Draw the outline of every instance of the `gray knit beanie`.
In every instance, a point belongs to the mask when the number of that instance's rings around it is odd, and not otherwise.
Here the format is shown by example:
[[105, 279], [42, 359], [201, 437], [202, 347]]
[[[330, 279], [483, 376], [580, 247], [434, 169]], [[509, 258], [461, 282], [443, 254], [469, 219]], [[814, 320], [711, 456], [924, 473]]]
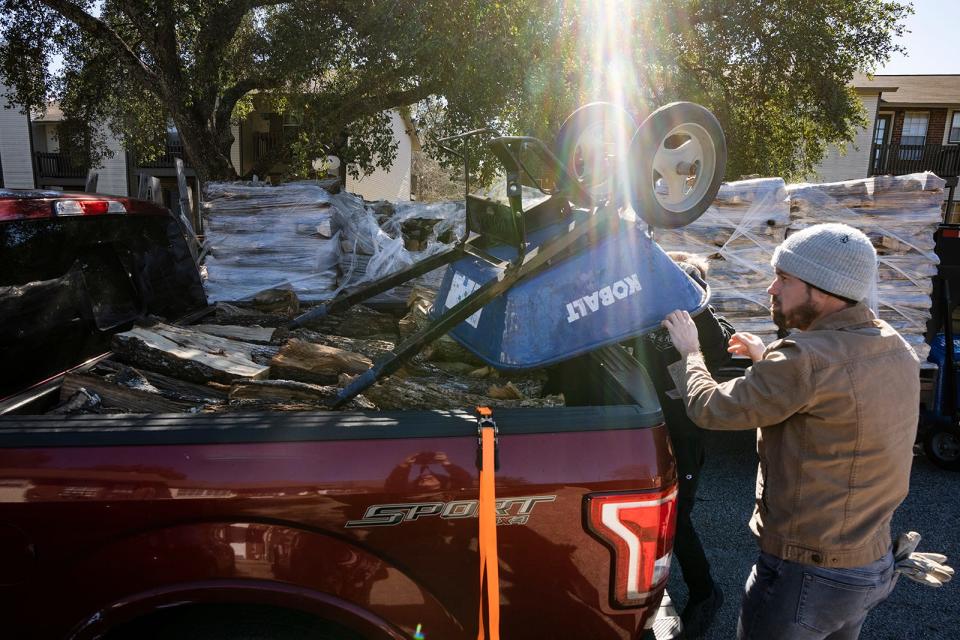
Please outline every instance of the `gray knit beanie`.
[[844, 224], [829, 223], [815, 225], [793, 234], [777, 247], [771, 260], [773, 266], [818, 288], [841, 297], [857, 301], [866, 300], [877, 277], [877, 258], [875, 249], [867, 236], [857, 229]]

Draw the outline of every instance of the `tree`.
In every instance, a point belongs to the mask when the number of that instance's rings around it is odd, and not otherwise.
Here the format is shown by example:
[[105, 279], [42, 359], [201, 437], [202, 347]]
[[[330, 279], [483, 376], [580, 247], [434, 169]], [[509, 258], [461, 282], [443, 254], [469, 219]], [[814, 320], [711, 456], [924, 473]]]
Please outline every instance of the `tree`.
[[[160, 151], [168, 119], [177, 126], [188, 155], [202, 179], [230, 177], [230, 124], [249, 111], [252, 91], [274, 102], [277, 111], [296, 115], [303, 124], [280, 152], [296, 171], [327, 155], [336, 155], [356, 173], [388, 165], [396, 152], [383, 111], [412, 104], [429, 152], [443, 158], [431, 139], [487, 125], [504, 132], [552, 138], [566, 115], [585, 101], [601, 99], [623, 102], [641, 118], [658, 106], [674, 100], [696, 100], [714, 111], [726, 131], [729, 151], [728, 178], [752, 173], [797, 178], [809, 173], [830, 145], [847, 143], [866, 121], [849, 82], [856, 71], [872, 72], [898, 48], [893, 41], [911, 7], [896, 0], [671, 0], [620, 2], [557, 0], [129, 0], [0, 0], [0, 72], [19, 103], [39, 107], [49, 95], [60, 99], [66, 115], [79, 122], [108, 122], [129, 147], [146, 156]], [[496, 168], [477, 141], [470, 156], [480, 159], [479, 179], [489, 180]], [[76, 125], [77, 147], [103, 138]], [[63, 55], [63, 70], [53, 75], [48, 64], [54, 55]]]
[[[265, 93], [285, 111], [299, 113], [303, 122], [299, 136], [287, 146], [291, 159], [304, 163], [331, 153], [362, 170], [390, 164], [395, 151], [383, 110], [415, 103], [430, 96], [449, 96], [448, 105], [470, 119], [491, 118], [505, 93], [516, 92], [518, 66], [497, 59], [513, 47], [502, 23], [522, 19], [525, 3], [446, 0], [159, 0], [0, 0], [0, 75], [11, 87], [15, 103], [41, 108], [49, 97], [59, 99], [66, 118], [81, 123], [107, 122], [128, 147], [147, 157], [160, 153], [169, 119], [177, 128], [188, 157], [202, 180], [232, 178], [229, 150], [233, 140], [230, 124], [249, 110], [251, 92]], [[475, 100], [459, 100], [466, 69]], [[63, 70], [52, 75], [49, 65], [56, 55], [64, 58]]]
[[[640, 120], [657, 107], [678, 100], [697, 102], [712, 110], [724, 127], [729, 152], [727, 179], [753, 174], [801, 179], [810, 174], [831, 144], [843, 145], [853, 140], [857, 128], [866, 125], [860, 102], [850, 84], [856, 72], [873, 72], [894, 52], [903, 50], [893, 40], [903, 32], [903, 19], [912, 12], [911, 5], [893, 0], [661, 0], [628, 2], [558, 2], [545, 8], [536, 20], [521, 24], [518, 36], [526, 51], [522, 94], [511, 97], [503, 119], [511, 130], [552, 140], [564, 118], [579, 105], [598, 99], [622, 103]], [[444, 113], [430, 113], [426, 119], [444, 121]], [[445, 125], [439, 127], [444, 133], [456, 128]]]
[[638, 16], [638, 37], [658, 43], [651, 63], [646, 64], [645, 84], [650, 88], [654, 105], [678, 99], [695, 100], [712, 109], [723, 124], [731, 151], [727, 175], [734, 178], [744, 174], [776, 175], [798, 179], [808, 175], [824, 155], [827, 145], [851, 142], [856, 128], [866, 125], [861, 104], [849, 84], [855, 72], [872, 72], [894, 52], [902, 50], [892, 39], [903, 32], [902, 19], [912, 11], [908, 4], [885, 0], [769, 0], [742, 2], [723, 0], [669, 0], [658, 4], [657, 12], [648, 4]]
[[585, 101], [603, 99], [625, 102], [639, 118], [665, 103], [680, 100], [699, 102], [715, 113], [726, 131], [729, 153], [727, 175], [730, 180], [745, 174], [775, 175], [802, 179], [822, 158], [828, 145], [852, 142], [856, 128], [866, 125], [860, 102], [849, 84], [856, 72], [873, 72], [895, 51], [903, 51], [893, 40], [904, 31], [902, 21], [912, 10], [911, 5], [893, 0], [659, 0], [655, 2], [566, 4], [535, 28], [548, 31], [555, 55], [544, 57], [532, 71], [524, 102], [539, 107], [522, 110], [523, 128], [543, 134], [556, 130], [559, 117]]

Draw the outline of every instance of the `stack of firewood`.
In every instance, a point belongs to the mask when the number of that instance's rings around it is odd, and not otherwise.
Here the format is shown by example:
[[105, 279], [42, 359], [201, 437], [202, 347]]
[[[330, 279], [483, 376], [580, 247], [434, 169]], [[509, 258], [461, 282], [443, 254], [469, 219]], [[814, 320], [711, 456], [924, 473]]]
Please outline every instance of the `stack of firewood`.
[[[465, 222], [465, 203], [444, 202], [425, 204], [412, 202], [394, 203], [379, 202], [368, 205], [359, 200], [349, 201], [344, 196], [334, 212], [334, 227], [338, 232], [340, 256], [338, 285], [342, 288], [358, 286], [393, 273], [447, 248], [463, 235]], [[440, 268], [370, 299], [372, 303], [389, 302], [406, 302], [415, 285], [437, 291], [445, 270]]]
[[206, 293], [210, 301], [232, 301], [244, 299], [264, 289], [286, 286], [295, 290], [302, 300], [328, 299], [336, 286], [338, 253], [336, 245], [329, 240], [333, 234], [331, 220], [339, 195], [334, 195], [315, 183], [293, 183], [275, 187], [261, 183], [237, 183], [209, 183], [206, 187], [206, 201], [204, 205], [204, 229], [209, 251], [204, 264]]
[[712, 304], [740, 330], [756, 333], [769, 342], [776, 338], [776, 329], [769, 316], [769, 297], [765, 290], [774, 276], [770, 262], [775, 248], [789, 234], [813, 224], [838, 221], [859, 229], [870, 237], [879, 255], [878, 287], [870, 301], [882, 318], [896, 328], [924, 359], [929, 349], [922, 339], [930, 313], [932, 284], [930, 277], [936, 273], [937, 258], [934, 252], [934, 233], [941, 219], [944, 181], [931, 173], [896, 177], [886, 176], [826, 184], [786, 184], [778, 178], [741, 181], [724, 184], [714, 203], [700, 219], [680, 229], [654, 231], [657, 241], [666, 250], [684, 250], [709, 256]]
[[[247, 410], [324, 410], [351, 378], [368, 370], [376, 359], [389, 353], [401, 340], [424, 325], [431, 302], [430, 290], [418, 290], [406, 317], [381, 313], [361, 305], [293, 330], [284, 325], [301, 310], [299, 300], [291, 290], [265, 290], [245, 304], [216, 303], [195, 325], [176, 325], [158, 321], [138, 326], [113, 337], [113, 355], [85, 372], [66, 375], [56, 413], [154, 413]], [[344, 408], [351, 409], [463, 409], [481, 405], [496, 407], [562, 406], [563, 396], [543, 396], [545, 375], [538, 371], [515, 375], [499, 374], [447, 337], [442, 337], [426, 348], [398, 372], [380, 381]]]
[[[208, 183], [204, 215], [209, 252], [205, 257], [205, 285], [210, 301], [240, 301], [261, 290], [283, 286], [294, 290], [303, 301], [327, 300], [344, 288], [359, 286], [412, 264], [447, 247], [463, 234], [465, 215], [464, 203], [368, 203], [350, 193], [332, 193], [315, 182], [293, 183], [273, 186], [262, 183]], [[371, 303], [405, 303], [413, 284], [439, 289], [442, 269], [372, 298]]]

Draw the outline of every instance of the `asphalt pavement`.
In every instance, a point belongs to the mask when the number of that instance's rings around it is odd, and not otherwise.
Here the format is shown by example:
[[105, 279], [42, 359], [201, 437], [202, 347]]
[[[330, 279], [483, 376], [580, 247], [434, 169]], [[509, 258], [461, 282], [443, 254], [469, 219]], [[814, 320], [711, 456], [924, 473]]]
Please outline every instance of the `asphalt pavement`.
[[[727, 640], [735, 637], [737, 616], [745, 582], [758, 553], [756, 542], [747, 526], [752, 510], [757, 462], [754, 431], [730, 433], [710, 432], [706, 434], [707, 460], [700, 484], [693, 518], [711, 564], [714, 578], [723, 592], [725, 601], [713, 625], [705, 637], [709, 640]], [[862, 640], [955, 640], [960, 638], [960, 582], [959, 578], [941, 588], [926, 587], [902, 577], [889, 598], [870, 613], [861, 635]], [[892, 519], [894, 536], [906, 530], [916, 530], [923, 536], [918, 551], [938, 551], [947, 555], [949, 565], [960, 569], [960, 473], [940, 470], [921, 454], [914, 457], [909, 495]], [[678, 566], [674, 560], [668, 590], [680, 611], [688, 596]]]

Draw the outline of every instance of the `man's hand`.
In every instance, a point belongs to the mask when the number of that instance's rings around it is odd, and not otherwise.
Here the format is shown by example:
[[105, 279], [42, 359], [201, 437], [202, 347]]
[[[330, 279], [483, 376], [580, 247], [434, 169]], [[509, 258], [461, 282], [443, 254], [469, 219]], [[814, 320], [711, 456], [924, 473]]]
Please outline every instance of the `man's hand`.
[[753, 362], [759, 361], [762, 357], [765, 349], [765, 345], [759, 337], [753, 334], [744, 332], [737, 332], [729, 339], [727, 352], [740, 356], [749, 356]]
[[677, 310], [667, 315], [662, 324], [668, 331], [674, 346], [683, 357], [699, 351], [699, 342], [698, 331], [691, 317], [687, 311]]

